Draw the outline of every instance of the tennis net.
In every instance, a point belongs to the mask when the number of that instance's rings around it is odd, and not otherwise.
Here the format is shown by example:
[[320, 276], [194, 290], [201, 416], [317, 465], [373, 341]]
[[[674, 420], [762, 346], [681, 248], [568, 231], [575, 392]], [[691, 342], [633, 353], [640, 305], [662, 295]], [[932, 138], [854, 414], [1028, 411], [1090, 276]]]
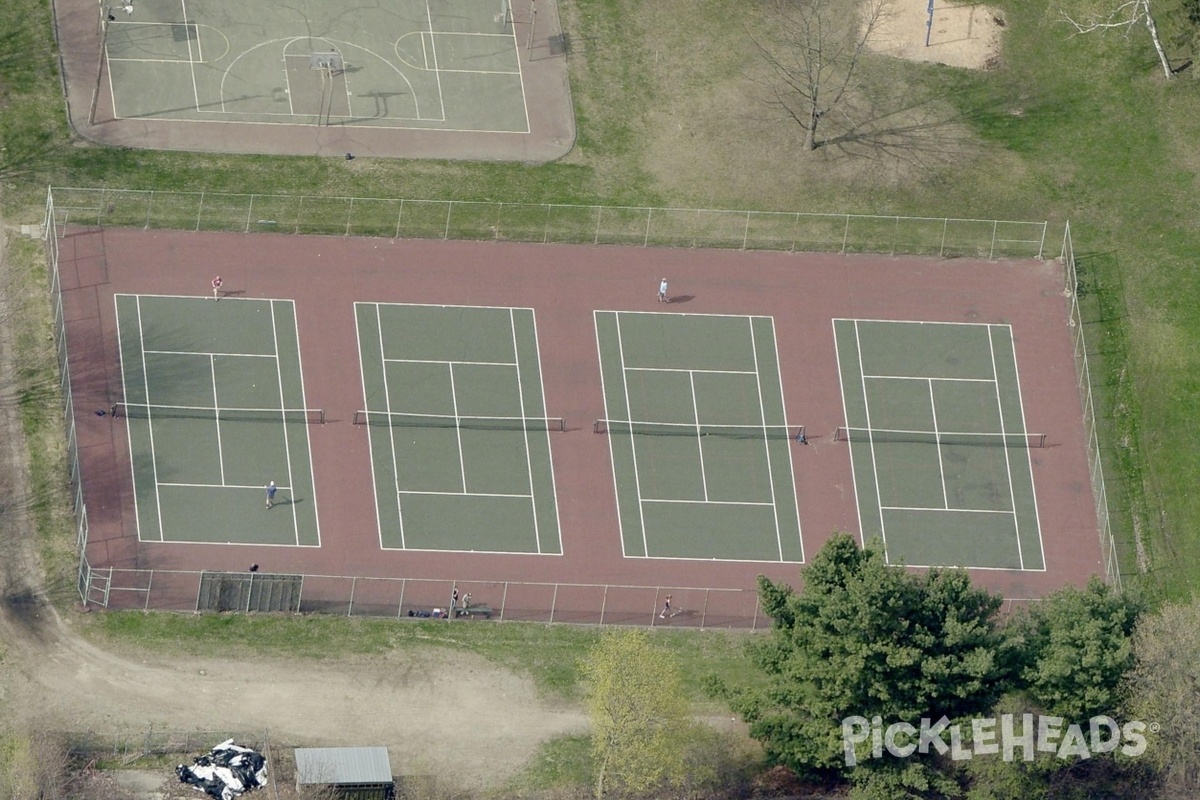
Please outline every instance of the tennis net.
[[805, 442], [804, 426], [788, 425], [728, 425], [685, 423], [672, 423], [626, 420], [596, 419], [593, 425], [593, 433], [617, 435], [672, 436], [697, 437], [716, 436], [727, 438], [756, 440], [771, 439], [792, 439]]
[[220, 408], [193, 406], [177, 406], [145, 404], [117, 403], [111, 407], [111, 416], [141, 419], [164, 418], [182, 418], [205, 419], [217, 421], [278, 422], [314, 424], [322, 424], [326, 422], [325, 410], [318, 408], [289, 409], [253, 408]]
[[868, 443], [916, 443], [944, 445], [1020, 448], [1045, 448], [1046, 434], [1038, 433], [997, 433], [951, 432], [840, 427], [835, 432], [835, 440]]
[[565, 432], [565, 423], [563, 418], [548, 417], [460, 416], [359, 410], [354, 413], [353, 424], [389, 427], [413, 427], [474, 430], [532, 431]]

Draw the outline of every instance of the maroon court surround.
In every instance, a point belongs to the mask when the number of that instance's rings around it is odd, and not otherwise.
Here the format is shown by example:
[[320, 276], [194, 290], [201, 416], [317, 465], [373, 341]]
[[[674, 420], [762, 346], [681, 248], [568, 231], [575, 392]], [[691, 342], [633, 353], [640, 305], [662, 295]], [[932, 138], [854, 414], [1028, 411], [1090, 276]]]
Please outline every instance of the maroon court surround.
[[[789, 423], [805, 424], [811, 444], [792, 448], [805, 555], [810, 560], [833, 531], [859, 531], [848, 446], [832, 437], [844, 420], [831, 318], [1004, 323], [1012, 326], [1028, 430], [1048, 433], [1048, 446], [1031, 452], [1046, 571], [971, 570], [975, 580], [1014, 599], [1034, 598], [1103, 571], [1060, 265], [1054, 262], [951, 260], [895, 257], [153, 231], [73, 230], [61, 240], [60, 263], [89, 532], [88, 558], [93, 568], [244, 570], [256, 562], [264, 572], [474, 581], [516, 581], [753, 589], [758, 573], [794, 583], [796, 565], [622, 558], [608, 439], [591, 431], [592, 419], [605, 416], [593, 315], [594, 309], [773, 316]], [[124, 423], [91, 413], [122, 399], [113, 295], [119, 293], [205, 296], [218, 272], [231, 295], [295, 300], [307, 403], [327, 410], [329, 423], [310, 429], [322, 546], [314, 548], [138, 542]], [[564, 553], [560, 556], [383, 551], [379, 545], [367, 434], [350, 419], [363, 402], [353, 308], [354, 301], [528, 307], [535, 311], [548, 415], [565, 417], [569, 432], [551, 435]], [[667, 275], [674, 303], [656, 303], [658, 280]]]

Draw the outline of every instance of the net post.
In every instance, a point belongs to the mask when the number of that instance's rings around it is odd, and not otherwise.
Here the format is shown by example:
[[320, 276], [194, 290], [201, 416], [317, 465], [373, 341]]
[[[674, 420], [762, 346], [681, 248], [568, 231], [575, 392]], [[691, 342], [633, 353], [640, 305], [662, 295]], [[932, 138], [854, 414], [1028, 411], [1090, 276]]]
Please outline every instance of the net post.
[[593, 433], [598, 434], [603, 432], [604, 428], [604, 420], [596, 419], [593, 423], [592, 430], [593, 428]]
[[848, 429], [844, 427], [838, 427], [835, 431], [834, 441], [848, 441], [849, 439]]

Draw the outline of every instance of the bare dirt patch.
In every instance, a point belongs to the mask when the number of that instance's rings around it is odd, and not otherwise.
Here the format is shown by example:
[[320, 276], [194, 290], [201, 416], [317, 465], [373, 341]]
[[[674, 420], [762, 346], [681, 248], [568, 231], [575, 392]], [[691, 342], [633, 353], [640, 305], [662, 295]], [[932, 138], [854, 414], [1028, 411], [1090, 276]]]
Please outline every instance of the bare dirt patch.
[[[126, 647], [118, 655], [93, 645], [77, 634], [70, 618], [62, 618], [48, 602], [39, 575], [34, 521], [28, 512], [30, 492], [25, 443], [17, 403], [0, 403], [0, 646], [0, 731], [33, 727], [112, 734], [144, 732], [148, 729], [269, 732], [273, 741], [324, 746], [381, 745], [389, 747], [395, 768], [404, 774], [436, 774], [444, 785], [470, 790], [503, 783], [527, 763], [544, 740], [586, 729], [586, 716], [576, 707], [555, 705], [541, 697], [531, 679], [496, 666], [473, 654], [425, 648], [377, 656], [300, 662], [251, 657], [173, 657]], [[10, 293], [0, 293], [0, 386], [14, 386], [14, 323]], [[4, 255], [13, 231], [0, 231], [0, 285], [10, 286], [15, 268]]]
[[1002, 12], [980, 3], [951, 4], [935, 0], [932, 27], [928, 27], [928, 5], [917, 0], [891, 0], [868, 41], [868, 46], [876, 52], [912, 61], [933, 63], [978, 70], [993, 68], [998, 65], [1001, 37], [1005, 24]]

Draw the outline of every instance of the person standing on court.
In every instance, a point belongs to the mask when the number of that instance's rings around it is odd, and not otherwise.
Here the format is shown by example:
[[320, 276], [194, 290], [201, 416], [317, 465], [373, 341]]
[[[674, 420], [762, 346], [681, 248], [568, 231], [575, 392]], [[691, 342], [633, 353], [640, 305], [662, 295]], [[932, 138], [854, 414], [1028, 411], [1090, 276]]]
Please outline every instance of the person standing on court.
[[266, 502], [265, 506], [267, 510], [272, 507], [277, 488], [274, 481], [270, 481], [266, 488]]
[[211, 283], [214, 299], [219, 300], [219, 290], [223, 283], [222, 277], [218, 275], [212, 279]]
[[668, 594], [665, 599], [663, 609], [659, 616], [661, 618], [666, 618], [671, 612], [671, 603], [672, 595]]
[[664, 276], [661, 280], [657, 296], [658, 302], [669, 302], [667, 295], [668, 284], [667, 280]]

